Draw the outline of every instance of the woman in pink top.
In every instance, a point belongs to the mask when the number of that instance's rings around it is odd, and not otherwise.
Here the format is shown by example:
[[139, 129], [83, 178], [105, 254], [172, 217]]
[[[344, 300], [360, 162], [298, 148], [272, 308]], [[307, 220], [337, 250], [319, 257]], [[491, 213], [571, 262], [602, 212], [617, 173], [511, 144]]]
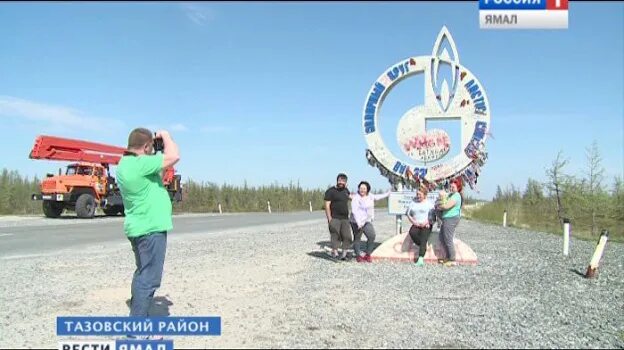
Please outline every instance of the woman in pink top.
[[[361, 181], [358, 186], [358, 194], [351, 194], [351, 211], [350, 220], [354, 236], [353, 245], [357, 262], [373, 262], [370, 255], [372, 251], [375, 238], [375, 231], [372, 222], [374, 218], [374, 201], [389, 197], [390, 191], [386, 193], [377, 195], [373, 194], [369, 194], [371, 187], [367, 181]], [[362, 256], [360, 249], [360, 241], [363, 232], [366, 236], [367, 240], [366, 254]]]

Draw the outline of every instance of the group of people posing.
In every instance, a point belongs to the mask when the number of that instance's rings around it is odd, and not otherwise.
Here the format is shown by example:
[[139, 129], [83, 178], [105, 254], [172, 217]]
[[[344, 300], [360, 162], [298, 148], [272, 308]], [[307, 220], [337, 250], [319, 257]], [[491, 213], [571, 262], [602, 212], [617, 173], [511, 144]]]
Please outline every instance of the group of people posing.
[[[167, 234], [173, 227], [171, 200], [162, 180], [164, 170], [177, 164], [180, 158], [179, 149], [169, 133], [165, 130], [154, 133], [144, 128], [136, 128], [129, 133], [127, 150], [119, 162], [117, 169], [117, 181], [123, 200], [125, 216], [124, 221], [124, 230], [132, 249], [136, 265], [131, 286], [130, 316], [146, 317], [155, 292], [161, 283], [167, 243]], [[347, 176], [339, 173], [336, 185], [325, 192], [325, 207], [331, 239], [332, 256], [338, 259], [338, 246], [342, 243], [342, 259], [346, 260], [348, 251], [353, 246], [358, 262], [371, 262], [371, 254], [374, 247], [375, 231], [373, 225], [375, 201], [388, 197], [390, 191], [379, 195], [371, 194], [371, 185], [365, 181], [360, 182], [357, 194], [351, 194], [347, 188]], [[427, 190], [422, 188], [407, 210], [406, 214], [412, 224], [410, 234], [415, 244], [419, 245], [419, 256], [417, 263], [423, 266], [427, 243], [435, 218], [435, 210], [441, 211], [441, 237], [448, 256], [447, 264], [454, 264], [453, 233], [460, 219], [461, 197], [461, 183], [451, 184], [451, 196], [435, 205], [427, 201]], [[162, 139], [164, 149], [160, 152], [155, 152], [155, 139]], [[360, 241], [363, 234], [367, 236], [367, 242], [364, 255], [360, 249]]]
[[[373, 249], [376, 236], [373, 224], [375, 201], [388, 197], [391, 191], [381, 194], [370, 194], [371, 186], [366, 180], [359, 183], [357, 193], [351, 194], [347, 187], [347, 175], [342, 173], [337, 175], [337, 185], [328, 189], [325, 193], [325, 209], [331, 240], [331, 255], [333, 259], [348, 260], [348, 250], [353, 248], [357, 262], [372, 262], [371, 254]], [[453, 240], [455, 229], [459, 222], [461, 215], [462, 199], [460, 182], [451, 182], [448, 195], [444, 190], [440, 191], [438, 200], [434, 203], [427, 199], [428, 190], [424, 186], [418, 189], [417, 195], [408, 207], [405, 214], [412, 225], [408, 233], [414, 243], [419, 247], [416, 265], [423, 266], [427, 245], [434, 223], [437, 221], [440, 228], [440, 240], [447, 257], [438, 261], [448, 266], [456, 265]], [[363, 254], [360, 246], [363, 233], [367, 238], [366, 248]], [[337, 249], [341, 246], [342, 252], [340, 257]], [[349, 201], [351, 201], [351, 209], [349, 212]]]
[[[155, 292], [161, 283], [166, 252], [168, 230], [173, 230], [172, 203], [162, 180], [164, 170], [177, 164], [180, 158], [179, 149], [169, 133], [165, 130], [154, 133], [144, 128], [136, 128], [129, 133], [127, 150], [117, 165], [117, 181], [123, 200], [125, 216], [124, 221], [124, 230], [132, 249], [136, 265], [131, 286], [130, 316], [146, 317]], [[375, 238], [375, 231], [372, 224], [374, 217], [374, 201], [388, 197], [390, 192], [379, 195], [370, 194], [371, 188], [370, 184], [364, 181], [359, 184], [357, 194], [351, 194], [347, 188], [347, 175], [339, 174], [337, 178], [337, 185], [329, 189], [325, 194], [325, 206], [331, 237], [332, 255], [338, 259], [338, 246], [342, 242], [342, 258], [346, 260], [347, 251], [353, 245], [358, 262], [371, 261], [371, 255]], [[407, 213], [413, 225], [410, 231], [414, 240], [420, 247], [419, 257], [424, 256], [426, 245], [433, 221], [427, 216], [434, 206], [426, 203], [426, 190], [419, 191], [416, 202], [411, 205]], [[453, 231], [459, 220], [459, 208], [462, 199], [457, 194], [457, 187], [451, 187], [452, 194], [446, 203], [438, 205], [438, 209], [444, 210], [442, 228], [444, 242], [448, 243], [449, 260], [454, 261], [452, 241]], [[365, 254], [360, 252], [360, 240], [363, 233], [368, 239]], [[159, 152], [155, 152], [155, 139], [161, 139], [165, 148]], [[348, 202], [352, 201], [350, 212]]]

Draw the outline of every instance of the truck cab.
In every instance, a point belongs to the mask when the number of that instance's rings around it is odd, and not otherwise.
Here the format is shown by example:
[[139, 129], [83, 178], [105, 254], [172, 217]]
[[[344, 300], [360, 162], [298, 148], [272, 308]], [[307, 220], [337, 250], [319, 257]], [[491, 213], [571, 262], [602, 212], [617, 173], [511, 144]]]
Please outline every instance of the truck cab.
[[108, 171], [106, 167], [100, 164], [83, 162], [69, 164], [66, 169], [65, 174], [56, 176], [49, 174], [41, 183], [41, 193], [32, 195], [32, 200], [43, 200], [43, 209], [45, 216], [53, 218], [59, 217], [65, 209], [76, 211], [79, 217], [89, 218], [94, 216], [96, 207], [102, 207], [107, 215], [115, 215], [123, 212], [122, 200], [108, 202], [107, 198], [115, 192], [117, 186], [108, 186], [114, 183], [114, 179], [108, 175]]

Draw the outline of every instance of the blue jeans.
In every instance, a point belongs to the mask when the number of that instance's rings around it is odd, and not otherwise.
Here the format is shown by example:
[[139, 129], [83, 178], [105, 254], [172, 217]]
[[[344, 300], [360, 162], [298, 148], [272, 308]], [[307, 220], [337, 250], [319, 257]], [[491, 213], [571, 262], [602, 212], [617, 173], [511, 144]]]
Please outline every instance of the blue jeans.
[[132, 294], [130, 312], [130, 316], [147, 317], [156, 289], [160, 287], [163, 272], [164, 262], [166, 252], [167, 232], [155, 232], [146, 235], [134, 238], [129, 238], [135, 256], [136, 268], [133, 277], [131, 289]]

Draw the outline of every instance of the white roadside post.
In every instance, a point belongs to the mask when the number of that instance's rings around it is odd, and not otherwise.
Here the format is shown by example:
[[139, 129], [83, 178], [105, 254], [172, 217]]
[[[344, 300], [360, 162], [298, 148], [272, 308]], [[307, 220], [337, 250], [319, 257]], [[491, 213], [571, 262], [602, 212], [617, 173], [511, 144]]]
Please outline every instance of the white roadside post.
[[271, 213], [271, 210], [270, 201], [267, 201], [268, 214], [269, 213]]
[[564, 257], [569, 255], [569, 250], [570, 230], [570, 223], [569, 219], [565, 218], [563, 220], [564, 225], [563, 226], [563, 253]]
[[588, 267], [585, 276], [587, 278], [594, 278], [597, 272], [599, 264], [600, 259], [601, 259], [604, 252], [605, 247], [607, 243], [608, 237], [609, 234], [607, 230], [603, 230], [601, 234], [600, 238]]
[[[398, 214], [400, 215], [396, 215], [396, 235], [400, 235], [402, 232], [402, 215]], [[398, 192], [402, 192], [403, 188], [402, 183], [398, 183], [396, 187]]]
[[218, 204], [218, 209], [220, 214], [223, 214], [222, 209], [221, 203]]
[[503, 227], [506, 227], [507, 225], [507, 210], [504, 210], [503, 219]]
[[312, 212], [313, 211], [312, 206], [312, 204], [310, 200], [309, 203], [309, 211]]

